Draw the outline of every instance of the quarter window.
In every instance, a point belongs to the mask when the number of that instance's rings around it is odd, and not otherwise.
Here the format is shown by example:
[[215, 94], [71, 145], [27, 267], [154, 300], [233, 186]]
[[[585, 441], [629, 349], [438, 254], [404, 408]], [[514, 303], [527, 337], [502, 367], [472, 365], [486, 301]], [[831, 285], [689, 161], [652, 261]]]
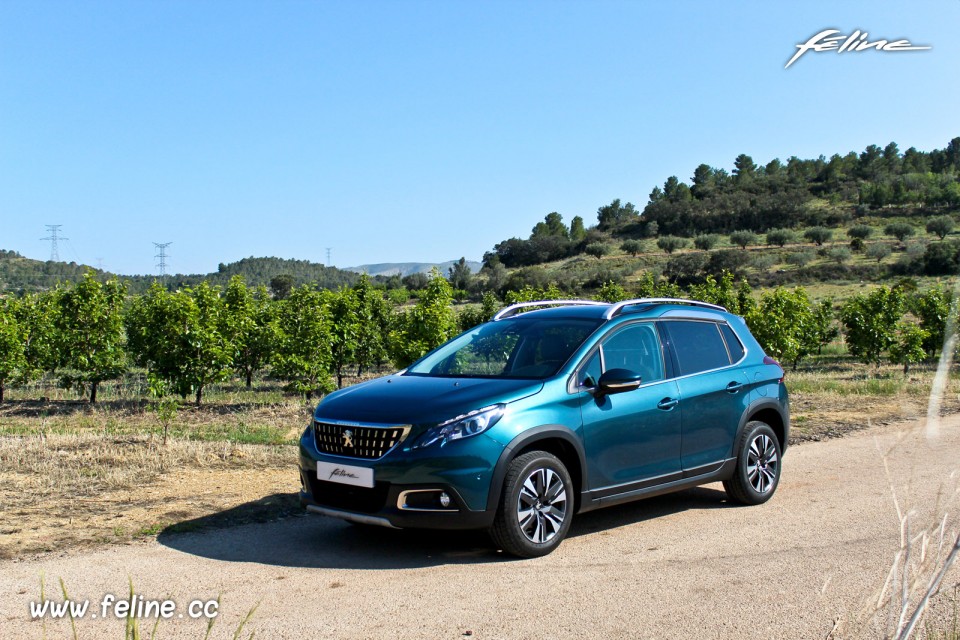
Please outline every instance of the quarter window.
[[736, 334], [728, 324], [721, 324], [720, 327], [726, 343], [730, 356], [732, 362], [735, 363], [739, 361], [743, 358], [745, 351], [743, 346]]
[[666, 323], [677, 358], [681, 375], [687, 375], [703, 371], [725, 367], [731, 364], [727, 349], [721, 336], [717, 323], [700, 321], [668, 321]]

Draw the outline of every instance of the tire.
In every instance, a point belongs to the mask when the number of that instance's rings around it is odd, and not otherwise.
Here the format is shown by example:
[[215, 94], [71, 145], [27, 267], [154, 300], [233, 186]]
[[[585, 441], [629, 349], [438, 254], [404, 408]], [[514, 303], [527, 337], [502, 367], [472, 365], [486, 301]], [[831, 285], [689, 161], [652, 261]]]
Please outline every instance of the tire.
[[549, 554], [558, 546], [568, 533], [573, 516], [575, 499], [571, 477], [562, 462], [554, 455], [541, 451], [534, 451], [519, 456], [510, 463], [505, 478], [497, 513], [489, 532], [493, 542], [507, 553], [524, 558], [540, 557]]
[[751, 421], [746, 426], [738, 443], [736, 468], [733, 477], [723, 482], [724, 489], [732, 500], [741, 504], [754, 505], [762, 504], [771, 498], [779, 483], [782, 459], [780, 444], [771, 427], [762, 421]]

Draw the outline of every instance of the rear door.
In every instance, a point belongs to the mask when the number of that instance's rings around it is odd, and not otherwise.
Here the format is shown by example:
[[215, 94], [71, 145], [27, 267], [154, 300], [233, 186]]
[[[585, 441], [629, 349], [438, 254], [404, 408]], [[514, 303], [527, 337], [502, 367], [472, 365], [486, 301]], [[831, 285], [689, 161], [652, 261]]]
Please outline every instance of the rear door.
[[677, 371], [682, 424], [681, 458], [684, 475], [690, 476], [711, 471], [730, 456], [740, 420], [749, 403], [746, 373], [735, 363], [743, 358], [743, 349], [739, 342], [728, 347], [721, 324], [710, 320], [678, 320], [662, 320]]

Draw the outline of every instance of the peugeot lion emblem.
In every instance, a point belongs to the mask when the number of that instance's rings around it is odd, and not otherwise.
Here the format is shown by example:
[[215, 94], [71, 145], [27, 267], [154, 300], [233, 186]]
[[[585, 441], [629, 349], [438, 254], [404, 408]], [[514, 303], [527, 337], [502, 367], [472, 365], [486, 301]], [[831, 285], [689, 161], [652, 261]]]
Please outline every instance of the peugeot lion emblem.
[[344, 441], [343, 446], [346, 447], [354, 447], [353, 439], [353, 432], [350, 430], [345, 430], [342, 435]]

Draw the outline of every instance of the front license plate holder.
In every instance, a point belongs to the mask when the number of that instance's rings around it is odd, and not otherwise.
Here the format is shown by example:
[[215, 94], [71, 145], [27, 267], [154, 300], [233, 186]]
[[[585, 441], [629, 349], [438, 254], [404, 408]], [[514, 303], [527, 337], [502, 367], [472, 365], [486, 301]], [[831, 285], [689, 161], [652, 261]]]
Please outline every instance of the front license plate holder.
[[372, 488], [375, 486], [374, 475], [374, 470], [371, 468], [336, 463], [318, 462], [317, 463], [317, 478], [322, 481], [333, 482], [367, 488]]

